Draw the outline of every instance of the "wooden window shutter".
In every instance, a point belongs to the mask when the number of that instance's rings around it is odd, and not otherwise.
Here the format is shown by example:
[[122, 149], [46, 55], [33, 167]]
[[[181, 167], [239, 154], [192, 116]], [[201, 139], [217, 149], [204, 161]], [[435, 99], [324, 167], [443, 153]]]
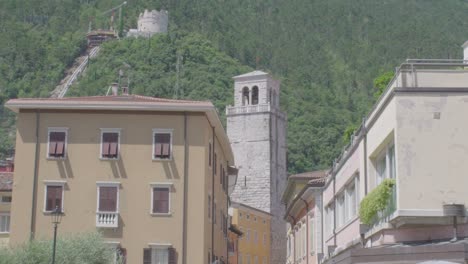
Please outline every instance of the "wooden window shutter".
[[117, 187], [99, 187], [99, 211], [102, 212], [116, 212], [117, 210]]
[[169, 259], [168, 264], [177, 264], [177, 253], [175, 249], [176, 248], [171, 247], [169, 249], [168, 247], [168, 251]]
[[117, 158], [118, 154], [118, 142], [119, 134], [116, 132], [104, 132], [102, 136], [102, 157], [107, 158]]
[[150, 248], [147, 248], [143, 249], [143, 264], [152, 264], [152, 258], [151, 260], [152, 254], [150, 253], [152, 253]]
[[155, 158], [161, 158], [166, 159], [170, 158], [171, 148], [171, 134], [169, 133], [155, 133], [155, 137], [154, 142], [155, 140], [154, 148]]
[[57, 132], [50, 132], [49, 135], [49, 156], [54, 157], [63, 157], [65, 152], [65, 145], [66, 133], [64, 132], [59, 132], [55, 131]]
[[47, 186], [46, 197], [46, 211], [52, 211], [56, 209], [57, 206], [61, 211], [62, 203], [62, 186]]
[[169, 189], [167, 188], [159, 188], [155, 187], [157, 188], [153, 188], [153, 213], [169, 213]]

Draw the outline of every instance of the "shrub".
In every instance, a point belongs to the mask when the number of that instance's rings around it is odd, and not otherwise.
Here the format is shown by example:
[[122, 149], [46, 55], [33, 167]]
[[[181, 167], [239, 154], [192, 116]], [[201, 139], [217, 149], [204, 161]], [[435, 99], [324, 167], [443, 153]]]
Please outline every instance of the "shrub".
[[[61, 237], [57, 239], [56, 252], [56, 259], [55, 263], [66, 264], [112, 264], [116, 253], [114, 249], [105, 244], [100, 234], [96, 233], [89, 233], [65, 237]], [[53, 240], [35, 240], [17, 247], [9, 249], [0, 249], [0, 264], [51, 264]]]
[[372, 224], [373, 221], [377, 215], [378, 212], [386, 209], [388, 205], [392, 195], [392, 190], [395, 183], [395, 179], [385, 179], [382, 183], [369, 193], [361, 202], [359, 211], [359, 215], [361, 222], [368, 225]]

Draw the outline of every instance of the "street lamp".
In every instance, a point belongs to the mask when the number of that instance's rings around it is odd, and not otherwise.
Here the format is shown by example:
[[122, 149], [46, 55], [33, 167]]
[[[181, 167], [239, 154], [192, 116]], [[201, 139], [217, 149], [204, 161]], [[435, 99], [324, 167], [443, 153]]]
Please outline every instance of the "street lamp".
[[54, 234], [53, 247], [52, 264], [55, 264], [55, 257], [56, 247], [57, 229], [59, 223], [60, 223], [62, 215], [61, 209], [57, 206], [56, 207], [53, 211], [52, 210], [51, 217], [52, 222], [54, 225]]

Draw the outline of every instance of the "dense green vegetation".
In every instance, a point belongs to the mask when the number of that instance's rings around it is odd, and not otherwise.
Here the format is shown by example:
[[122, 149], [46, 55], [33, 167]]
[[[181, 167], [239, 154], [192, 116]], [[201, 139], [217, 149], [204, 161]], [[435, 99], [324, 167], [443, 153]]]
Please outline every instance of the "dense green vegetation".
[[[87, 263], [90, 264], [109, 264], [114, 263], [114, 259], [116, 255], [116, 251], [107, 245], [99, 234], [94, 233], [88, 234], [80, 234], [75, 236], [61, 237], [57, 238], [56, 257], [56, 263], [79, 264]], [[51, 264], [53, 240], [34, 240], [23, 245], [12, 248], [0, 248], [0, 264]], [[118, 260], [117, 263], [123, 263], [123, 260]]]
[[[147, 8], [167, 8], [170, 13], [170, 34], [148, 40], [128, 40], [107, 44], [100, 56], [93, 62], [86, 76], [72, 91], [76, 94], [102, 94], [109, 82], [116, 79], [116, 69], [125, 63], [130, 65], [134, 92], [150, 95], [213, 100], [222, 113], [224, 105], [232, 100], [232, 75], [248, 69], [240, 64], [269, 71], [282, 80], [282, 107], [288, 114], [288, 166], [291, 173], [328, 167], [347, 140], [343, 135], [346, 128], [359, 122], [374, 101], [373, 79], [391, 70], [406, 58], [461, 58], [461, 45], [468, 37], [467, 0], [440, 1], [436, 0], [356, 0], [352, 1], [332, 0], [293, 0], [289, 1], [271, 0], [129, 0], [125, 12], [124, 29], [135, 28], [138, 13]], [[108, 18], [100, 13], [118, 4], [121, 0], [1, 0], [0, 5], [0, 18], [2, 37], [0, 41], [0, 100], [22, 96], [47, 96], [59, 81], [65, 69], [84, 48], [83, 37], [91, 21], [93, 27], [106, 27]], [[11, 115], [3, 112], [0, 130], [0, 154], [8, 153], [12, 148]]]

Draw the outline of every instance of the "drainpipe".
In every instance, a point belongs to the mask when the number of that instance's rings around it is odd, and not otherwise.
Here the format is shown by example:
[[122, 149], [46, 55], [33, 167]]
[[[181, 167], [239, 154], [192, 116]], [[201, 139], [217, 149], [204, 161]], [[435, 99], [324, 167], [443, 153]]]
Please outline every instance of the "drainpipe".
[[40, 114], [40, 110], [36, 110], [36, 127], [35, 136], [36, 140], [35, 145], [34, 172], [33, 179], [32, 200], [31, 213], [30, 232], [30, 236], [29, 240], [31, 241], [34, 239], [35, 235], [36, 213], [37, 207], [36, 209], [37, 193], [38, 176], [39, 160], [39, 153], [40, 149], [39, 140], [39, 132]]
[[211, 217], [212, 219], [211, 224], [212, 222], [211, 235], [211, 248], [212, 262], [215, 256], [214, 251], [214, 229], [215, 209], [213, 205], [214, 205], [215, 197], [215, 187], [214, 189], [215, 181], [215, 173], [214, 175], [215, 167], [214, 155], [215, 151], [215, 129], [216, 128], [212, 127], [212, 150], [211, 154], [212, 162], [212, 199], [211, 204], [212, 202], [211, 208], [212, 212]]
[[307, 253], [307, 252], [309, 249], [309, 238], [308, 240], [309, 232], [309, 205], [305, 199], [299, 198], [302, 202], [303, 201], [306, 206], [306, 239], [306, 263], [309, 263], [309, 253]]
[[336, 177], [334, 177], [333, 180], [333, 197], [334, 201], [333, 206], [334, 211], [333, 216], [334, 221], [333, 222], [333, 230], [334, 244], [336, 247], [337, 242], [336, 235], [336, 208], [337, 210], [336, 201], [337, 203], [336, 196]]
[[322, 246], [321, 249], [322, 257], [319, 259], [318, 260], [319, 264], [322, 263], [324, 250], [325, 246], [324, 235], [324, 222], [323, 205], [323, 190], [320, 192], [321, 200], [320, 208], [321, 212], [321, 225], [320, 223], [321, 229], [321, 242]]
[[367, 157], [367, 129], [365, 126], [365, 117], [363, 121], [363, 125], [364, 141], [363, 140], [364, 148], [364, 181], [365, 187], [364, 185], [365, 195], [367, 195], [368, 191], [368, 178]]
[[182, 264], [186, 264], [187, 262], [187, 218], [188, 188], [188, 151], [187, 128], [187, 112], [184, 112], [184, 180], [183, 187], [184, 191], [183, 196], [183, 237], [182, 260]]

